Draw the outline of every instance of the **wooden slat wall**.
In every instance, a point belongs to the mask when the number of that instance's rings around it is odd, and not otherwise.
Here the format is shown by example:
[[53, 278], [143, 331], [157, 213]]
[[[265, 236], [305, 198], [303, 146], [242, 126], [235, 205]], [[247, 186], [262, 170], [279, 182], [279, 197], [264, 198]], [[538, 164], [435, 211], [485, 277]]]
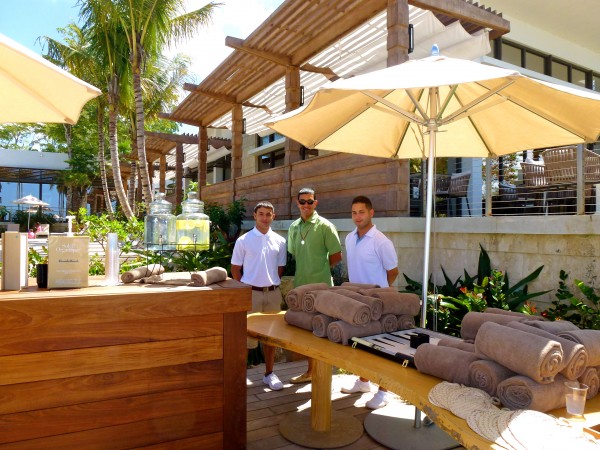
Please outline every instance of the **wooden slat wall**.
[[[292, 191], [292, 198], [284, 198], [284, 178], [286, 167], [276, 168], [235, 179], [235, 194], [237, 199], [247, 198], [246, 218], [251, 219], [254, 204], [260, 200], [268, 200], [274, 204], [276, 211], [284, 211], [284, 205], [294, 202], [296, 194], [303, 186], [315, 188], [319, 202], [318, 212], [328, 218], [350, 218], [351, 200], [358, 195], [367, 195], [372, 201], [377, 215], [381, 217], [409, 216], [409, 173], [408, 160], [393, 160], [340, 153], [336, 153], [293, 163], [291, 167]], [[202, 196], [204, 201], [213, 202], [226, 205], [232, 201], [233, 184], [232, 180], [204, 188]], [[292, 219], [297, 217], [297, 208], [293, 204], [291, 216], [277, 215], [277, 219]]]
[[246, 311], [251, 305], [250, 289], [230, 279], [223, 284], [229, 288], [202, 289], [129, 286], [46, 292], [0, 293], [0, 449], [38, 449], [45, 448], [78, 449], [173, 448], [244, 448], [246, 435], [245, 371]]

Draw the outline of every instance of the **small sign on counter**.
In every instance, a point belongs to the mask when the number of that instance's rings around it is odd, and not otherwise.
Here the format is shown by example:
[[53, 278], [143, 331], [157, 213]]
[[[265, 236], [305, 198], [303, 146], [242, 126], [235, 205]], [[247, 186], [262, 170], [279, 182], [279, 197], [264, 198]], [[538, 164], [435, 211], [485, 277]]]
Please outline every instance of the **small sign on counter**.
[[79, 288], [88, 286], [89, 260], [89, 236], [62, 236], [50, 235], [48, 241], [48, 288]]

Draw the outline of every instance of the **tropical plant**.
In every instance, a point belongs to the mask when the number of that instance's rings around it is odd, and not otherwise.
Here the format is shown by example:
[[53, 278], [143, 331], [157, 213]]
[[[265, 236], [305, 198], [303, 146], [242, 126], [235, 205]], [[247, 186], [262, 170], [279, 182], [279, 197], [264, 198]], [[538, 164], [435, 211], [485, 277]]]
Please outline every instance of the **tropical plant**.
[[600, 296], [595, 292], [594, 288], [587, 285], [581, 280], [575, 279], [574, 284], [579, 290], [585, 298], [581, 299], [572, 293], [567, 284], [568, 275], [564, 270], [560, 270], [560, 276], [559, 287], [555, 295], [557, 299], [551, 303], [551, 307], [541, 313], [543, 316], [551, 320], [568, 320], [583, 329], [589, 329], [600, 330]]
[[[493, 269], [489, 256], [485, 250], [480, 244], [480, 253], [478, 263], [478, 272], [476, 276], [472, 276], [464, 269], [464, 276], [452, 281], [442, 266], [444, 284], [435, 287], [430, 276], [428, 286], [427, 322], [433, 325], [437, 330], [459, 336], [462, 319], [469, 311], [483, 311], [488, 307], [521, 312], [531, 314], [534, 310], [529, 301], [548, 292], [544, 291], [532, 293], [528, 293], [528, 284], [537, 278], [543, 269], [543, 265], [511, 287], [509, 274]], [[422, 295], [422, 284], [403, 274], [407, 284], [405, 290]]]

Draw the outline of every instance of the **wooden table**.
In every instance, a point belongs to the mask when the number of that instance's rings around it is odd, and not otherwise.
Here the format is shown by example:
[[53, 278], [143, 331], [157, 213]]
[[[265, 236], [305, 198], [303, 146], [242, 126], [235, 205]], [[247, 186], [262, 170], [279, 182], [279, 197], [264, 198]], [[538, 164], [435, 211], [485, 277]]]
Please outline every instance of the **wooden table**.
[[31, 287], [20, 292], [0, 291], [0, 449], [43, 449], [208, 448], [238, 449], [246, 446], [246, 311], [251, 308], [251, 289], [233, 279], [203, 288], [137, 284], [62, 290], [40, 290]]
[[[314, 336], [311, 332], [292, 326], [287, 325], [283, 319], [283, 313], [277, 314], [253, 314], [248, 317], [248, 335], [268, 344], [290, 350], [313, 358], [324, 370], [313, 372], [313, 381], [311, 407], [312, 430], [318, 435], [326, 433], [331, 412], [331, 367], [335, 366], [364, 377], [388, 389], [414, 405], [463, 446], [470, 449], [504, 449], [473, 432], [466, 422], [452, 413], [429, 402], [428, 393], [432, 387], [442, 381], [438, 378], [420, 373], [416, 370], [359, 349], [355, 349]], [[600, 395], [586, 403], [586, 426], [591, 427], [600, 423]], [[561, 409], [549, 412], [555, 416], [566, 417], [566, 410]]]

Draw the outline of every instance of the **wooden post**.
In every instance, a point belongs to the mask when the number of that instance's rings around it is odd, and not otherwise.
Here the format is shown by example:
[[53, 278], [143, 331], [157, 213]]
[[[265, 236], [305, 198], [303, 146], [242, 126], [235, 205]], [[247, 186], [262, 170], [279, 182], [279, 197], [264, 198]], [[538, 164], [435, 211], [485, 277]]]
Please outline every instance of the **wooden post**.
[[207, 185], [207, 159], [208, 141], [207, 126], [199, 126], [198, 155], [198, 198], [202, 199], [202, 188]]
[[231, 157], [232, 155], [231, 164], [231, 175], [234, 187], [232, 201], [236, 199], [235, 179], [240, 177], [242, 172], [242, 154], [243, 136], [242, 132], [243, 130], [243, 112], [241, 104], [235, 104], [232, 110], [232, 144]]
[[180, 204], [183, 200], [183, 159], [184, 155], [183, 148], [183, 144], [179, 142], [176, 145], [176, 165], [175, 188], [175, 206]]
[[[288, 200], [281, 212], [281, 216], [291, 218], [292, 176], [292, 164], [301, 160], [300, 150], [302, 146], [296, 141], [286, 138], [284, 146], [285, 151], [284, 162], [285, 167], [284, 174], [284, 190], [285, 196]], [[300, 106], [300, 97], [301, 93], [300, 80], [300, 72], [298, 68], [287, 68], [285, 77], [286, 103], [286, 112], [292, 111]]]
[[387, 28], [388, 32], [387, 39], [387, 49], [388, 53], [387, 60], [387, 66], [390, 67], [408, 61], [408, 53], [409, 39], [408, 35], [409, 15], [408, 0], [388, 0], [387, 15]]
[[159, 192], [165, 193], [166, 191], [166, 170], [167, 166], [166, 161], [166, 155], [161, 155], [160, 158], [160, 165], [159, 186]]

